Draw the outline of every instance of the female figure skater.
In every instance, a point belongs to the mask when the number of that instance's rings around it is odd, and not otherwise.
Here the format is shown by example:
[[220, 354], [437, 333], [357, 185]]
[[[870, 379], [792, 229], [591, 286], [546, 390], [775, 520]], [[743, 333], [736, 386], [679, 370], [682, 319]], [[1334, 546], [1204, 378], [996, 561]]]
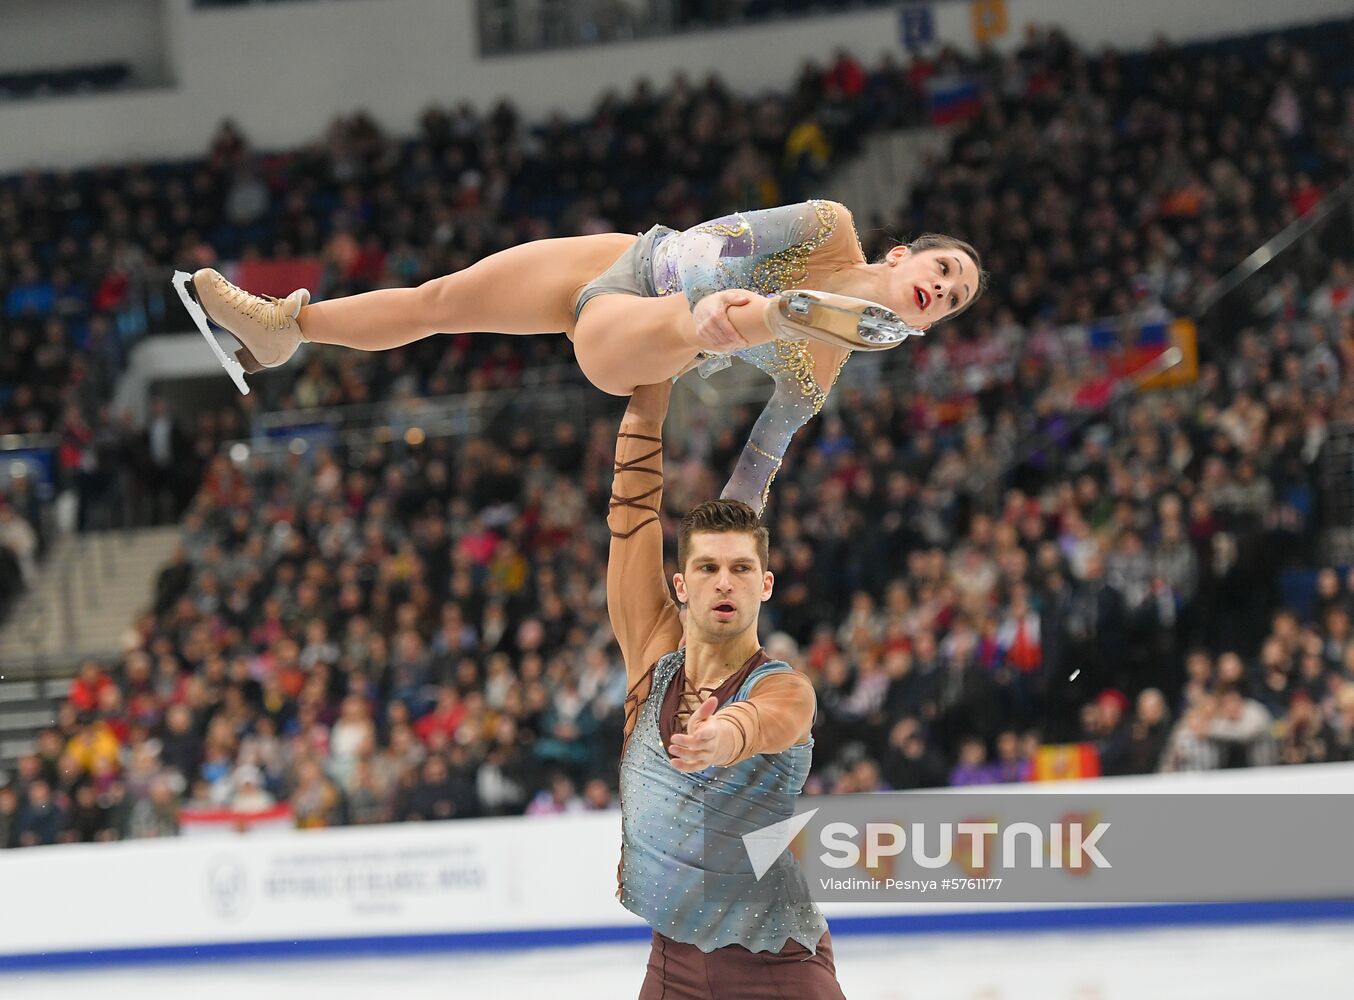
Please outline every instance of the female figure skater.
[[[679, 232], [657, 225], [642, 235], [604, 234], [534, 241], [496, 253], [461, 271], [409, 288], [385, 289], [312, 304], [303, 288], [282, 299], [251, 295], [211, 269], [175, 274], [174, 287], [229, 373], [246, 393], [243, 373], [281, 365], [304, 340], [371, 351], [395, 348], [437, 333], [492, 332], [519, 334], [564, 332], [573, 343], [580, 368], [595, 386], [616, 396], [679, 375], [709, 357], [709, 366], [725, 365], [729, 355], [748, 361], [772, 376], [776, 390], [755, 426], [723, 497], [743, 500], [759, 512], [793, 433], [819, 411], [850, 350], [884, 350], [967, 308], [986, 287], [980, 257], [969, 244], [950, 236], [928, 235], [891, 250], [877, 263], [866, 262], [849, 210], [833, 201], [808, 202], [728, 216]], [[239, 340], [238, 364], [221, 350], [207, 326], [210, 320]]]

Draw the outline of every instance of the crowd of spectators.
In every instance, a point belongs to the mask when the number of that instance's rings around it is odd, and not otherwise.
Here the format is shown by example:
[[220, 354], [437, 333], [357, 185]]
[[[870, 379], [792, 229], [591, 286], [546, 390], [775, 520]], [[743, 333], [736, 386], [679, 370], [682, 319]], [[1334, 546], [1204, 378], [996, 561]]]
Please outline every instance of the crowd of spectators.
[[[1153, 304], [1176, 308], [1303, 207], [1273, 193], [1277, 176], [1322, 187], [1347, 163], [1354, 99], [1330, 89], [1310, 53], [1271, 45], [1264, 68], [1239, 81], [1229, 58], [1158, 50], [1140, 80], [1129, 57], [1085, 58], [1053, 33], [979, 70], [1000, 82], [907, 219], [977, 236], [996, 272], [994, 289], [968, 315], [906, 355], [917, 374], [903, 393], [890, 380], [850, 382], [792, 450], [768, 508], [777, 595], [765, 614], [767, 650], [808, 671], [820, 693], [813, 786], [845, 791], [1028, 779], [1040, 744], [1085, 739], [1108, 774], [1349, 758], [1354, 692], [1347, 580], [1323, 570], [1310, 614], [1281, 606], [1280, 570], [1319, 563], [1314, 472], [1329, 421], [1354, 416], [1354, 293], [1347, 258], [1277, 276], [1228, 350], [1206, 355], [1194, 386], [1135, 397], [1088, 424], [1073, 340], [1089, 318]], [[181, 806], [289, 804], [301, 826], [605, 807], [613, 793], [625, 678], [607, 627], [602, 587], [614, 420], [461, 441], [447, 438], [234, 462], [203, 447], [205, 474], [183, 520], [183, 544], [114, 670], [87, 664], [58, 720], [0, 795], [0, 831], [23, 843], [172, 832]], [[635, 228], [654, 215], [683, 226], [725, 205], [782, 201], [784, 128], [758, 132], [801, 98], [741, 105], [712, 83], [695, 93], [678, 83], [669, 94], [608, 99], [586, 127], [526, 130], [507, 107], [488, 115], [430, 113], [421, 140], [401, 146], [360, 117], [335, 127], [323, 147], [279, 159], [274, 174], [227, 130], [184, 197], [180, 252], [214, 260], [214, 242], [254, 255], [323, 254], [337, 292], [449, 271], [500, 245], [559, 232]], [[435, 392], [512, 377], [500, 344], [461, 339], [381, 355], [319, 354], [274, 381], [277, 401], [346, 402], [350, 386]], [[740, 411], [673, 442], [665, 504], [672, 515], [717, 492], [753, 414]], [[1204, 116], [1210, 84], [1240, 87], [1276, 123], [1248, 130], [1244, 151], [1226, 145], [1227, 115]], [[186, 195], [213, 193], [213, 169], [238, 179], [224, 200], [255, 205], [255, 216], [226, 223]], [[537, 341], [520, 365], [552, 361], [559, 339]], [[1153, 97], [1132, 86], [1160, 78], [1190, 85]], [[537, 137], [546, 137], [557, 170], [543, 179]], [[1264, 184], [1242, 176], [1255, 148]], [[1171, 186], [1197, 173], [1191, 201]], [[666, 144], [674, 134], [719, 142]], [[670, 163], [678, 146], [700, 162]], [[1070, 221], [1099, 218], [1083, 236]]]
[[1354, 78], [1340, 53], [1354, 42], [1354, 21], [1303, 34], [1303, 45], [1275, 37], [1185, 50], [1160, 43], [1146, 54], [1088, 56], [1055, 32], [1011, 57], [988, 61], [980, 111], [958, 132], [948, 155], [911, 192], [910, 220], [917, 229], [961, 232], [983, 250], [994, 281], [988, 314], [1004, 311], [1014, 322], [1027, 325], [1040, 318], [1066, 324], [1125, 314], [1150, 301], [1183, 315], [1192, 314], [1203, 291], [1261, 244], [1312, 208], [1354, 168]]

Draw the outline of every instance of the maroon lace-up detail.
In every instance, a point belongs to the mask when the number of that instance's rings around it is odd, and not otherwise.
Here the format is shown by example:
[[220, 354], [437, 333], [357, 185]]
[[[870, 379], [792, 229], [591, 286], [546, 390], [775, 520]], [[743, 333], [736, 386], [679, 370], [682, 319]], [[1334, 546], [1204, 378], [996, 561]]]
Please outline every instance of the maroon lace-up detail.
[[622, 432], [617, 436], [656, 442], [659, 446], [652, 451], [634, 459], [614, 464], [613, 472], [616, 476], [624, 472], [640, 472], [660, 476], [660, 483], [648, 491], [628, 497], [619, 496], [613, 492], [610, 499], [610, 509], [624, 506], [652, 512], [653, 516], [643, 521], [628, 531], [622, 532], [612, 531], [611, 535], [616, 538], [627, 539], [644, 527], [659, 520], [657, 506], [641, 502], [661, 491], [663, 485], [661, 481], [662, 473], [661, 469], [642, 467], [642, 463], [662, 453], [662, 439], [651, 436]]

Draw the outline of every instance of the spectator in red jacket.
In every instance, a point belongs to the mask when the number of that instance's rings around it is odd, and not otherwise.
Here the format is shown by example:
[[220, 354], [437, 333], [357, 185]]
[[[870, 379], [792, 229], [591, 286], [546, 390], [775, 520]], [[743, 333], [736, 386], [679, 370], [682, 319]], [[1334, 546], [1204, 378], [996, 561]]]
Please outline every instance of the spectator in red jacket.
[[438, 689], [437, 701], [433, 709], [414, 723], [414, 731], [425, 745], [429, 745], [436, 736], [442, 736], [447, 743], [452, 740], [466, 714], [466, 709], [460, 698], [456, 688], [450, 685], [444, 685]]
[[68, 699], [78, 712], [83, 713], [94, 712], [99, 706], [103, 692], [114, 686], [114, 682], [103, 670], [98, 662], [93, 660], [86, 660], [81, 665], [76, 677], [71, 683], [68, 693]]

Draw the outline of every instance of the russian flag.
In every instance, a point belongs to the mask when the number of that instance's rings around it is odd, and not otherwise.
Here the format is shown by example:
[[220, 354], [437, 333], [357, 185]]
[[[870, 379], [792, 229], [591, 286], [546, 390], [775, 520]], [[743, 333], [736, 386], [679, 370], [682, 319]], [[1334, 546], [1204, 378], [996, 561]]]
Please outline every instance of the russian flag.
[[1134, 343], [1128, 346], [1125, 352], [1126, 375], [1131, 375], [1140, 371], [1156, 360], [1171, 345], [1166, 321], [1153, 321], [1142, 325], [1137, 329]]
[[[1174, 319], [1158, 311], [1146, 317], [1096, 321], [1085, 328], [1085, 346], [1101, 361], [1099, 374], [1081, 387], [1077, 400], [1085, 405], [1107, 402], [1117, 381], [1137, 378], [1140, 389], [1154, 389], [1191, 384], [1198, 378], [1197, 330], [1190, 319]], [[1163, 369], [1156, 362], [1169, 352], [1176, 352]], [[1154, 365], [1161, 370], [1152, 372]]]
[[1157, 318], [1144, 321], [1100, 321], [1092, 324], [1087, 331], [1087, 343], [1090, 348], [1105, 355], [1111, 377], [1119, 378], [1131, 377], [1151, 363], [1172, 345], [1168, 320]]
[[981, 93], [978, 81], [972, 78], [960, 76], [931, 77], [926, 83], [931, 123], [938, 125], [964, 120], [977, 114], [981, 105]]

